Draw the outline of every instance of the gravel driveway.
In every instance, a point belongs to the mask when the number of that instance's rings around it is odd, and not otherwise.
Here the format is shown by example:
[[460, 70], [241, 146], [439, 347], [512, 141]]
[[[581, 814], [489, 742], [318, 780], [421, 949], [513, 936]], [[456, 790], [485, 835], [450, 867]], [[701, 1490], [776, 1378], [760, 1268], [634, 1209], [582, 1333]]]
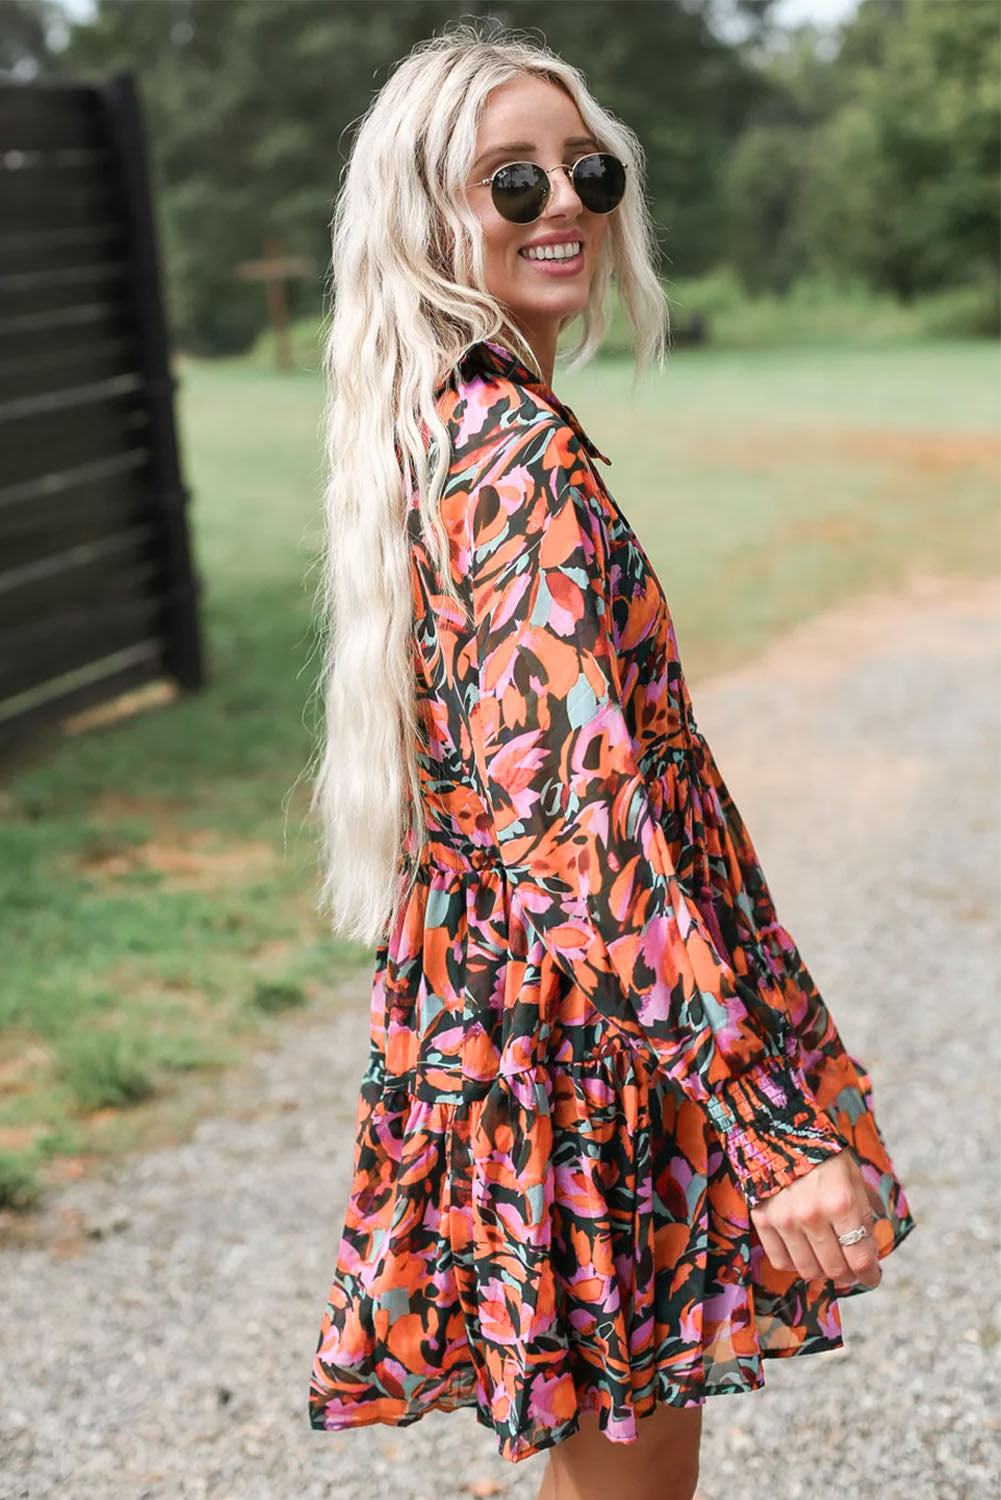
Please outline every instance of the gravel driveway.
[[[741, 672], [692, 685], [695, 713], [750, 828], [784, 923], [791, 929], [852, 1051], [867, 1061], [882, 1127], [918, 1226], [884, 1264], [880, 1288], [841, 1303], [846, 1349], [765, 1364], [765, 1390], [710, 1399], [704, 1409], [702, 1489], [709, 1500], [962, 1500], [999, 1494], [998, 1312], [999, 600], [997, 583], [949, 585], [928, 578], [901, 594], [815, 618]], [[2, 1250], [0, 1496], [92, 1500], [353, 1500], [385, 1493], [395, 1500], [456, 1500], [471, 1493], [534, 1500], [543, 1460], [506, 1465], [470, 1411], [430, 1414], [413, 1426], [323, 1433], [308, 1429], [306, 1391], [346, 1196], [356, 1092], [368, 1039], [366, 975], [332, 995], [327, 1015], [290, 1018], [278, 1044], [223, 1080], [217, 1113], [201, 1122], [186, 1144], [131, 1157], [53, 1193], [38, 1218], [36, 1241]]]

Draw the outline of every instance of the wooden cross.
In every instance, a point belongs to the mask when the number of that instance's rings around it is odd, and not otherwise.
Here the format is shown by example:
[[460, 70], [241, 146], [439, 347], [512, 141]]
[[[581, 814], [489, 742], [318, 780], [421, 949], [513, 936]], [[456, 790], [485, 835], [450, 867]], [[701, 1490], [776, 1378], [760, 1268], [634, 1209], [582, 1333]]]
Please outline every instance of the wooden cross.
[[280, 237], [274, 235], [265, 238], [263, 245], [264, 258], [242, 263], [235, 268], [239, 279], [265, 281], [269, 319], [274, 337], [274, 362], [277, 369], [291, 369], [292, 362], [288, 328], [288, 307], [285, 284], [287, 279], [307, 275], [312, 271], [313, 263], [308, 258], [283, 256]]

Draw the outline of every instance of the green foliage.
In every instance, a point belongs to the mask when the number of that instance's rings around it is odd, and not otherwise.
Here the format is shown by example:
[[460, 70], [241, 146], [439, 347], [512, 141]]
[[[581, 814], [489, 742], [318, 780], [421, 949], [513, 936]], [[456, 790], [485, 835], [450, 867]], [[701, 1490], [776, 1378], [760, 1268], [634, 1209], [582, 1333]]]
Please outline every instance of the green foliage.
[[857, 43], [850, 29], [838, 67], [845, 75], [847, 98], [812, 134], [805, 165], [801, 234], [806, 258], [819, 269], [854, 272], [905, 301], [922, 292], [995, 278], [1001, 222], [998, 125], [1001, 24], [993, 0], [973, 0], [947, 5], [934, 0], [910, 0], [900, 7], [867, 0], [859, 12]]
[[288, 982], [256, 982], [250, 996], [250, 1004], [260, 1011], [273, 1013], [304, 1006], [306, 1002], [306, 995], [301, 985]]
[[[280, 235], [285, 252], [310, 258], [314, 274], [289, 286], [292, 316], [320, 315], [329, 256], [329, 223], [339, 179], [349, 156], [352, 130], [398, 59], [445, 23], [477, 13], [463, 0], [342, 0], [327, 6], [308, 0], [143, 0], [100, 0], [94, 22], [74, 26], [69, 47], [49, 64], [69, 73], [137, 71], [149, 133], [167, 275], [169, 315], [175, 341], [193, 353], [235, 353], [247, 350], [266, 320], [263, 288], [236, 278], [239, 263], [259, 256], [265, 236]], [[742, 115], [768, 87], [740, 50], [727, 44], [709, 27], [715, 0], [686, 0], [686, 4], [620, 0], [611, 28], [605, 1], [507, 0], [504, 19], [545, 39], [585, 70], [599, 97], [641, 131], [648, 154], [648, 191], [659, 221], [671, 225], [668, 252], [674, 270], [694, 272], [718, 242], [721, 167], [741, 128]], [[745, 0], [743, 8], [756, 35], [769, 5]]]
[[23, 1212], [37, 1206], [43, 1195], [42, 1185], [36, 1171], [33, 1157], [23, 1153], [0, 1151], [0, 1208]]
[[906, 304], [887, 291], [874, 291], [861, 276], [821, 274], [801, 276], [783, 292], [767, 290], [750, 296], [733, 267], [722, 265], [704, 276], [673, 281], [666, 290], [672, 315], [677, 322], [699, 309], [707, 318], [711, 343], [720, 348], [760, 348], [826, 344], [877, 345], [890, 343], [986, 337], [1001, 331], [998, 283], [988, 282], [927, 293]]
[[[995, 0], [865, 0], [829, 48], [807, 24], [784, 34], [773, 24], [771, 0], [741, 0], [746, 35], [722, 34], [719, 0], [617, 0], [611, 26], [607, 0], [506, 0], [496, 18], [544, 39], [585, 73], [596, 95], [638, 132], [646, 155], [647, 189], [669, 278], [686, 280], [727, 261], [751, 294], [784, 293], [802, 278], [851, 278], [902, 300], [956, 286], [983, 287], [997, 276], [999, 217], [998, 85], [1000, 20]], [[491, 12], [466, 0], [225, 0], [99, 0], [94, 18], [69, 26], [69, 46], [55, 50], [52, 0], [0, 0], [8, 46], [0, 48], [0, 67], [30, 63], [72, 75], [136, 71], [147, 118], [174, 342], [193, 353], [237, 354], [255, 347], [266, 322], [264, 289], [237, 276], [240, 263], [260, 256], [265, 237], [279, 235], [285, 252], [311, 261], [312, 273], [288, 284], [291, 317], [304, 325], [324, 315], [331, 212], [357, 124], [399, 57], [452, 21]], [[962, 326], [992, 328], [982, 290], [966, 300]]]
[[736, 256], [746, 288], [749, 292], [785, 291], [802, 271], [804, 259], [800, 235], [799, 205], [805, 190], [810, 135], [807, 129], [787, 122], [755, 124], [744, 132], [729, 159], [724, 179], [728, 221], [740, 250]]
[[58, 1051], [62, 1075], [76, 1107], [89, 1111], [109, 1106], [116, 1107], [131, 1104], [149, 1097], [156, 1091], [142, 1050], [135, 1040], [109, 1031], [86, 1029], [68, 1033], [58, 1039]]
[[[314, 374], [319, 372], [325, 326], [325, 319], [314, 312], [291, 322], [288, 332], [288, 339], [293, 370]], [[275, 340], [271, 329], [267, 328], [260, 331], [246, 357], [247, 367], [273, 369], [275, 358]]]
[[1001, 216], [998, 119], [1001, 102], [1001, 17], [993, 0], [865, 0], [854, 19], [842, 28], [840, 49], [827, 61], [819, 55], [811, 27], [800, 28], [789, 47], [766, 58], [761, 67], [772, 88], [749, 114], [723, 174], [726, 253], [750, 293], [784, 292], [798, 280], [858, 281], [907, 303], [924, 293], [942, 294], [951, 287], [969, 287], [966, 298], [941, 297], [941, 318], [928, 322], [928, 333], [992, 335], [1000, 330], [995, 308]]
[[1001, 289], [995, 278], [976, 283], [952, 287], [929, 293], [911, 305], [917, 326], [923, 336], [930, 339], [940, 339], [996, 337], [1001, 331]]

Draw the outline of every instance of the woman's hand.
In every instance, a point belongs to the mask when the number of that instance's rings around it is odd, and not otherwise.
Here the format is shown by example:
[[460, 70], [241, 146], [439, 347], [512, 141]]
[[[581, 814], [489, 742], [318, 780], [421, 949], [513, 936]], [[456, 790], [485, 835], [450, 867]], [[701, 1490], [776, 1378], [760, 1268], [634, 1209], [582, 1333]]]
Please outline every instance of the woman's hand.
[[[842, 1288], [859, 1282], [868, 1287], [877, 1286], [882, 1278], [871, 1230], [875, 1219], [872, 1203], [881, 1208], [878, 1198], [868, 1189], [853, 1153], [847, 1148], [817, 1164], [787, 1186], [751, 1207], [750, 1216], [769, 1261], [778, 1270], [793, 1270], [804, 1279], [830, 1278]], [[870, 1233], [855, 1243], [843, 1247], [836, 1236], [855, 1229], [864, 1224]]]

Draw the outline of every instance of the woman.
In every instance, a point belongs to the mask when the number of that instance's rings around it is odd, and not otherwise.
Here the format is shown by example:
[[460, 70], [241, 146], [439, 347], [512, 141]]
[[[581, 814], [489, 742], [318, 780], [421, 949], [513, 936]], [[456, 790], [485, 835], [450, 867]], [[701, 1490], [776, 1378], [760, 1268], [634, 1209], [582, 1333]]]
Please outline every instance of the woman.
[[601, 342], [611, 274], [635, 335], [638, 368], [663, 354], [666, 329], [635, 135], [594, 101], [576, 69], [515, 33], [485, 35], [467, 23], [423, 43], [399, 64], [362, 121], [338, 200], [332, 237], [335, 304], [326, 351], [329, 397], [326, 742], [313, 796], [326, 832], [325, 898], [340, 932], [377, 945], [368, 1065], [361, 1085], [351, 1195], [311, 1375], [310, 1425], [409, 1424], [429, 1410], [471, 1405], [511, 1462], [547, 1450], [543, 1500], [693, 1496], [705, 1396], [762, 1386], [761, 1360], [840, 1347], [838, 1299], [878, 1285], [881, 1260], [914, 1225], [873, 1115], [870, 1077], [846, 1048], [788, 932], [780, 925], [750, 839], [694, 718], [667, 605], [654, 571], [594, 463], [605, 458], [552, 388], [558, 334], [580, 317], [579, 362]]

